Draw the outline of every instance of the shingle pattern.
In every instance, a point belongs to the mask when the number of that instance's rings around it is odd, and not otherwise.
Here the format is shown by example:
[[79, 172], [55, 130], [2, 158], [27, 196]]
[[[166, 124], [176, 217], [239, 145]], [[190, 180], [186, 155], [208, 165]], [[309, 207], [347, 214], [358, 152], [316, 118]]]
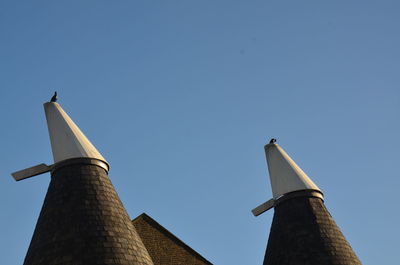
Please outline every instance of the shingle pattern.
[[174, 235], [149, 216], [143, 213], [132, 221], [145, 246], [149, 253], [155, 265], [212, 265], [212, 264]]
[[23, 265], [88, 265], [92, 264], [113, 265], [153, 265], [151, 259], [120, 200], [105, 170], [100, 167], [93, 165], [75, 164], [62, 167], [53, 172], [48, 191]]
[[283, 201], [276, 206], [263, 265], [361, 265], [360, 261], [357, 257], [325, 206], [321, 199], [312, 197], [298, 197]]

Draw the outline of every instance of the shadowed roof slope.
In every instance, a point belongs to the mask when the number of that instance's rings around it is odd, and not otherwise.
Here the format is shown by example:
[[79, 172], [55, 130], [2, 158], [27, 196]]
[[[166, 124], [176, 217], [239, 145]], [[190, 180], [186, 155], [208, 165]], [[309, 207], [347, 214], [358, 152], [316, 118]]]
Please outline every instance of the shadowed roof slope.
[[305, 196], [303, 197], [296, 197], [283, 201], [276, 206], [263, 265], [362, 265], [359, 260], [320, 198], [310, 197]]
[[136, 229], [153, 261], [154, 265], [212, 265], [212, 264], [190, 247], [166, 229], [145, 213], [143, 213], [132, 221]]

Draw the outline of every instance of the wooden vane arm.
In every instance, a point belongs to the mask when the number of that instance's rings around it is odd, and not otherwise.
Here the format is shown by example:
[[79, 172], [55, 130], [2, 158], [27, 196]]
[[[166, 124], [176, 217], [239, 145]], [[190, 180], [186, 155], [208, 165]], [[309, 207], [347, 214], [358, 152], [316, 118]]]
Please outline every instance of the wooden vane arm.
[[252, 212], [254, 216], [257, 216], [265, 212], [274, 207], [275, 201], [274, 199], [271, 199], [253, 209]]
[[16, 181], [19, 181], [28, 178], [45, 173], [51, 171], [53, 165], [50, 165], [50, 166], [43, 163], [38, 165], [25, 169], [12, 173], [11, 174]]

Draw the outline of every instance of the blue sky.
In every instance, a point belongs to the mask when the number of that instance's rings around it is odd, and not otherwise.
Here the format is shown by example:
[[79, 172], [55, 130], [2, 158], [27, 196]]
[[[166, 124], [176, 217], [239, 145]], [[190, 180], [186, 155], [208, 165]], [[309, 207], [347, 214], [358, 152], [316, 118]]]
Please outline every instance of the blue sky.
[[399, 1], [66, 1], [0, 1], [0, 110], [2, 114], [0, 199], [2, 214], [0, 221], [0, 244], [2, 264], [17, 265], [23, 262], [49, 182], [48, 174], [16, 183], [10, 176], [11, 172], [41, 163], [53, 163], [42, 103], [50, 99], [55, 89], [59, 92], [59, 102], [111, 164], [110, 177], [132, 219], [144, 211], [215, 264], [262, 264], [273, 211], [254, 218], [249, 211], [272, 196], [263, 147], [273, 136], [324, 192], [326, 205], [364, 265], [395, 264], [397, 260], [400, 216], [398, 212], [398, 192], [400, 185], [397, 167], [399, 160], [400, 64]]

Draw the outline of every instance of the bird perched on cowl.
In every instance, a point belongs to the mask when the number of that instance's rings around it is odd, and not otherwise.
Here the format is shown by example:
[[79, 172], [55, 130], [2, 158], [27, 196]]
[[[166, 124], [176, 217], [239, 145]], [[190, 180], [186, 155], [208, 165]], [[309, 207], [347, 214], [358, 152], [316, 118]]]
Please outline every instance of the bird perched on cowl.
[[57, 97], [57, 93], [56, 91], [50, 101], [51, 102], [56, 102], [58, 98]]

